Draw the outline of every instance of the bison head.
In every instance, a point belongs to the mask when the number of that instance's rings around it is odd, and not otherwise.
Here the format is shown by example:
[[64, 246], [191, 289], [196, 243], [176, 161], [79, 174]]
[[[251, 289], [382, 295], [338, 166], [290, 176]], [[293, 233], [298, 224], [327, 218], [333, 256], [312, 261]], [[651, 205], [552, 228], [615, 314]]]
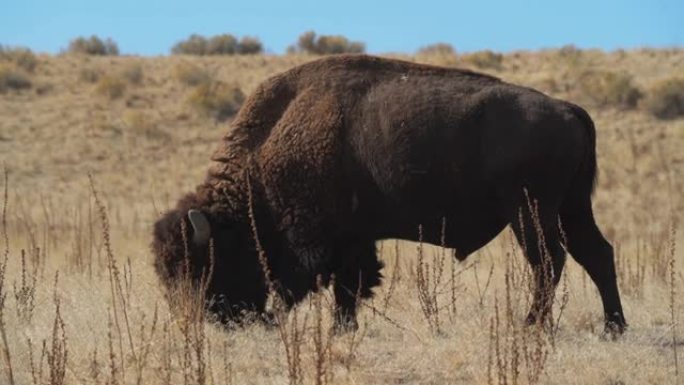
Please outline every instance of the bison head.
[[246, 226], [241, 226], [233, 220], [231, 216], [217, 209], [209, 208], [201, 204], [195, 195], [191, 194], [179, 202], [177, 208], [166, 213], [155, 223], [154, 230], [153, 250], [155, 255], [155, 267], [159, 276], [167, 288], [170, 300], [177, 294], [178, 283], [186, 277], [190, 280], [194, 289], [198, 290], [204, 276], [207, 280], [206, 301], [207, 309], [216, 315], [218, 320], [224, 323], [240, 321], [245, 314], [255, 312], [260, 315], [264, 310], [267, 294], [262, 271], [255, 253], [252, 239]]

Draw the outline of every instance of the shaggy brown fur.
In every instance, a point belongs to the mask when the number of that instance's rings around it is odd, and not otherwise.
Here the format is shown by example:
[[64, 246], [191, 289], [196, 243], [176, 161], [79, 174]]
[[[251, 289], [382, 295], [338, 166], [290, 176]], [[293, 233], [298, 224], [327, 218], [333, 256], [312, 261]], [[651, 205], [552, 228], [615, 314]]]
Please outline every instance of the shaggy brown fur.
[[[157, 270], [166, 283], [173, 283], [175, 270], [186, 253], [179, 229], [190, 208], [202, 211], [211, 224], [217, 264], [210, 288], [214, 301], [210, 308], [227, 320], [247, 308], [262, 312], [267, 293], [256, 255], [248, 211], [252, 200], [259, 237], [281, 295], [292, 305], [314, 288], [317, 274], [327, 281], [334, 273], [338, 324], [355, 323], [355, 294], [360, 286], [363, 297], [371, 296], [371, 288], [380, 283], [380, 264], [375, 255], [375, 240], [386, 238], [418, 239], [418, 225], [423, 225], [425, 241], [438, 244], [443, 220], [447, 221], [446, 242], [462, 259], [494, 238], [507, 224], [511, 224], [539, 278], [537, 293], [529, 318], [530, 323], [544, 315], [550, 303], [540, 255], [532, 217], [537, 217], [552, 261], [552, 283], [557, 283], [565, 258], [557, 226], [559, 214], [567, 234], [569, 251], [587, 270], [601, 292], [608, 329], [622, 331], [625, 325], [615, 278], [612, 249], [596, 227], [591, 210], [591, 190], [596, 171], [594, 127], [587, 113], [576, 106], [483, 74], [360, 55], [324, 57], [266, 80], [246, 101], [216, 151], [205, 182], [156, 223], [154, 245]], [[206, 245], [188, 245], [195, 274], [206, 266]], [[538, 203], [538, 213], [531, 215], [525, 191]], [[517, 214], [523, 213], [522, 227]]]

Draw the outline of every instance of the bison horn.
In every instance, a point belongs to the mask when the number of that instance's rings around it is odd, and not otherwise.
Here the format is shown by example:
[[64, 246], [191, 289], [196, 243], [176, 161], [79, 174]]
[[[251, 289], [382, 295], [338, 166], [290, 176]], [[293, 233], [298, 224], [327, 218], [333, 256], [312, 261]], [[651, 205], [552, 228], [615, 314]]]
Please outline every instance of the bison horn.
[[211, 230], [209, 222], [204, 214], [200, 211], [195, 209], [188, 210], [188, 218], [192, 226], [194, 234], [193, 237], [193, 243], [197, 245], [204, 245], [208, 243], [210, 236]]

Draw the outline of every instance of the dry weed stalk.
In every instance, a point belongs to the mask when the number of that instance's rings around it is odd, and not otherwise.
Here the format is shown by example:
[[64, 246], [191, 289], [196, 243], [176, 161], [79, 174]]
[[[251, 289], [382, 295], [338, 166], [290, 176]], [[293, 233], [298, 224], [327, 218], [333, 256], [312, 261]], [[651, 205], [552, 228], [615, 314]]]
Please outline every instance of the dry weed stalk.
[[494, 347], [495, 359], [497, 370], [497, 375], [499, 384], [507, 384], [507, 363], [504, 357], [502, 357], [504, 353], [502, 351], [500, 333], [500, 326], [499, 311], [498, 300], [495, 295], [495, 303], [494, 310], [495, 308], [494, 323], [494, 339], [493, 343]]
[[450, 259], [450, 282], [449, 280], [450, 288], [450, 302], [449, 313], [452, 320], [456, 317], [457, 313], [456, 301], [457, 297], [457, 277], [461, 273], [457, 274], [456, 268], [457, 264], [456, 259], [454, 255]]
[[88, 276], [92, 281], [93, 273], [93, 258], [94, 238], [95, 234], [94, 229], [94, 223], [92, 201], [92, 192], [90, 190], [88, 200], [88, 248], [87, 246], [88, 254]]
[[358, 302], [359, 305], [369, 309], [373, 314], [378, 316], [390, 325], [400, 330], [411, 333], [419, 342], [423, 342], [418, 333], [414, 330], [402, 325], [397, 321], [393, 319], [386, 313], [382, 311], [376, 307], [372, 304], [367, 302]]
[[88, 369], [88, 374], [95, 384], [99, 383], [99, 379], [101, 372], [101, 364], [98, 359], [97, 342], [94, 348], [90, 359], [90, 363]]
[[280, 296], [276, 294], [276, 284], [272, 278], [271, 272], [265, 251], [260, 241], [256, 217], [254, 210], [253, 193], [250, 176], [248, 172], [245, 178], [248, 196], [248, 216], [250, 220], [250, 226], [259, 262], [264, 276], [264, 280], [269, 294], [273, 299], [273, 310], [276, 321], [280, 339], [285, 350], [286, 359], [288, 370], [288, 380], [291, 385], [297, 385], [303, 383], [303, 372], [301, 356], [302, 349], [307, 322], [307, 318], [305, 315], [302, 325], [299, 325], [299, 320], [298, 309], [296, 305], [288, 314], [287, 307]]
[[77, 271], [82, 272], [85, 268], [85, 253], [84, 246], [87, 242], [84, 238], [84, 227], [82, 211], [80, 205], [74, 209], [73, 219], [74, 227], [74, 233], [71, 256], [68, 256], [67, 259], [70, 260], [70, 265]]
[[569, 301], [568, 277], [567, 273], [563, 275], [561, 291], [561, 296], [558, 300], [558, 315], [555, 320], [553, 324], [556, 326], [552, 327], [552, 332], [551, 334], [552, 338], [552, 342], [555, 348], [555, 338], [559, 331], [560, 327], [560, 322]]
[[548, 345], [549, 343], [543, 327], [540, 324], [531, 326], [528, 333], [523, 333], [522, 344], [522, 355], [525, 361], [528, 384], [534, 384], [538, 383], [544, 371], [549, 354]]
[[207, 360], [206, 366], [207, 378], [206, 383], [211, 384], [215, 384], [212, 363], [213, 359], [211, 358], [213, 357], [212, 352], [212, 345], [211, 340], [208, 340], [207, 344], [206, 345], [206, 362]]
[[524, 191], [529, 212], [532, 220], [532, 224], [537, 240], [537, 252], [541, 259], [539, 267], [536, 267], [534, 272], [537, 286], [535, 294], [541, 307], [533, 310], [539, 313], [535, 316], [537, 323], [542, 324], [548, 321], [553, 330], [553, 303], [555, 294], [554, 275], [551, 251], [550, 253], [541, 220], [538, 201], [535, 199], [531, 199], [528, 191], [525, 187]]
[[494, 265], [492, 264], [489, 269], [487, 278], [484, 284], [484, 287], [481, 287], [479, 275], [478, 270], [478, 263], [475, 263], [473, 269], [473, 273], [475, 280], [478, 297], [478, 303], [480, 308], [484, 308], [484, 298], [485, 300], [487, 290], [489, 289], [494, 270]]
[[490, 320], [490, 338], [488, 355], [488, 382], [493, 385], [495, 377], [497, 385], [509, 384], [518, 385], [521, 374], [523, 348], [523, 341], [522, 334], [526, 332], [520, 321], [520, 316], [516, 312], [523, 298], [522, 289], [525, 285], [523, 279], [517, 271], [510, 253], [506, 253], [507, 257], [505, 275], [505, 303], [503, 307], [504, 314], [502, 319], [498, 296], [495, 295], [494, 314]]
[[125, 358], [123, 344], [123, 335], [121, 326], [119, 320], [119, 305], [117, 298], [121, 299], [121, 306], [125, 316], [129, 339], [130, 350], [135, 354], [128, 319], [125, 300], [121, 288], [121, 284], [119, 276], [119, 271], [114, 258], [113, 250], [111, 245], [109, 221], [105, 206], [101, 201], [97, 192], [92, 175], [88, 174], [91, 190], [98, 212], [99, 217], [101, 224], [101, 231], [107, 259], [107, 264], [110, 287], [111, 301], [114, 323], [116, 327], [119, 345], [120, 363], [120, 368], [122, 382], [125, 382]]
[[119, 385], [119, 364], [116, 355], [114, 344], [114, 337], [112, 316], [112, 312], [108, 310], [108, 327], [107, 338], [109, 354], [109, 378], [107, 384], [110, 385]]
[[299, 325], [299, 311], [295, 306], [289, 315], [282, 311], [276, 312], [277, 320], [277, 324], [280, 338], [285, 350], [288, 372], [288, 378], [290, 385], [297, 385], [303, 383], [303, 371], [301, 359], [301, 353], [304, 340], [304, 335], [307, 322], [306, 315], [301, 325]]
[[644, 243], [644, 255], [650, 251], [648, 259], [651, 263], [651, 274], [658, 279], [664, 284], [669, 285], [669, 275], [670, 271], [669, 264], [669, 250], [668, 250], [670, 242], [668, 231], [664, 231], [658, 234], [653, 234], [649, 242]]
[[[566, 272], [563, 276], [562, 286], [561, 290], [562, 294], [559, 301], [559, 305], [558, 316], [555, 321], [555, 328], [552, 334], [554, 337], [554, 343], [555, 341], [555, 336], [559, 330], [560, 324], [561, 319], [564, 311], [569, 301], [568, 279], [568, 275]], [[562, 223], [560, 216], [558, 216], [558, 228], [560, 236], [561, 245], [566, 251], [568, 247], [568, 241], [567, 236]]]
[[496, 336], [494, 330], [494, 320], [490, 317], [489, 330], [489, 336], [487, 358], [487, 385], [494, 385], [493, 374], [493, 370], [494, 362], [493, 364], [494, 350], [495, 340]]
[[[130, 257], [124, 265], [122, 274], [115, 259], [111, 243], [109, 220], [106, 210], [95, 187], [93, 177], [89, 175], [91, 192], [98, 215], [102, 226], [101, 230], [107, 263], [107, 268], [110, 286], [111, 302], [111, 308], [112, 312], [110, 320], [116, 328], [116, 339], [118, 340], [119, 360], [118, 368], [111, 367], [111, 381], [125, 383], [126, 379], [126, 355], [124, 351], [124, 337], [128, 344], [128, 349], [135, 372], [136, 385], [143, 383], [143, 373], [146, 366], [150, 350], [151, 342], [156, 332], [158, 320], [158, 310], [155, 305], [152, 322], [147, 333], [145, 327], [144, 316], [141, 322], [140, 336], [136, 339], [140, 342], [137, 347], [134, 341], [135, 337], [129, 315], [130, 309], [131, 293], [133, 289], [133, 275]], [[114, 337], [110, 328], [108, 337], [109, 343], [113, 343]], [[111, 364], [116, 356], [111, 349], [110, 354]], [[125, 334], [121, 324], [120, 318], [124, 319]]]
[[[400, 278], [399, 275], [399, 241], [395, 239], [394, 246], [394, 264], [390, 276], [388, 288], [383, 299], [383, 312], [386, 312], [390, 302], [392, 296], [395, 290], [397, 284]], [[382, 252], [379, 253], [382, 254]]]
[[232, 363], [227, 361], [228, 355], [228, 348], [227, 343], [228, 342], [224, 341], [223, 348], [223, 369], [224, 385], [233, 385], [233, 372]]
[[419, 302], [421, 307], [422, 313], [432, 334], [438, 334], [441, 332], [439, 315], [440, 309], [438, 299], [440, 286], [444, 271], [445, 251], [445, 235], [446, 223], [443, 219], [442, 226], [442, 248], [439, 253], [434, 253], [431, 261], [426, 260], [423, 244], [423, 228], [420, 224], [418, 228], [419, 234], [419, 240], [417, 246], [417, 262], [415, 276], [415, 280]]
[[127, 302], [130, 302], [130, 295], [132, 291], [133, 287], [133, 272], [130, 257], [127, 257], [126, 262], [123, 266], [123, 274], [124, 290], [126, 297]]
[[38, 268], [35, 264], [32, 270], [28, 272], [26, 260], [25, 252], [22, 248], [21, 253], [21, 282], [18, 289], [15, 281], [14, 286], [14, 294], [16, 306], [17, 317], [23, 322], [30, 323], [32, 319], [35, 306], [35, 293], [37, 284]]
[[[247, 172], [246, 179], [246, 183], [248, 195], [248, 216], [250, 220], [250, 226], [257, 253], [259, 263], [260, 263], [269, 295], [276, 293], [275, 287], [275, 283], [272, 276], [270, 268], [268, 264], [267, 256], [260, 240], [254, 209], [253, 192], [251, 182], [251, 177]], [[275, 307], [282, 307], [280, 300], [277, 296]]]
[[194, 284], [190, 265], [189, 242], [187, 238], [187, 222], [181, 221], [181, 231], [185, 252], [183, 266], [179, 269], [180, 277], [170, 299], [174, 310], [179, 317], [177, 324], [183, 338], [182, 357], [181, 361], [184, 385], [192, 383], [201, 385], [207, 382], [208, 343], [206, 336], [206, 316], [205, 307], [208, 300], [206, 294], [213, 275], [214, 263], [214, 241], [210, 237], [209, 244], [209, 269], [201, 272], [199, 283]]
[[158, 308], [156, 303], [151, 324], [148, 330], [145, 326], [145, 319], [143, 318], [140, 323], [140, 332], [139, 336], [140, 346], [140, 350], [137, 355], [134, 356], [138, 358], [134, 363], [136, 370], [136, 384], [143, 384], [143, 372], [146, 366], [151, 347], [152, 347], [158, 323]]
[[506, 296], [505, 311], [506, 331], [509, 336], [510, 346], [508, 351], [510, 364], [508, 365], [512, 382], [513, 385], [517, 385], [520, 372], [520, 357], [521, 333], [518, 318], [515, 314], [515, 307], [519, 307], [521, 292], [520, 288], [515, 288], [515, 273], [510, 262], [506, 265], [505, 282]]
[[675, 374], [675, 384], [679, 384], [679, 369], [677, 343], [677, 332], [676, 327], [677, 323], [676, 304], [676, 263], [675, 259], [676, 233], [676, 226], [674, 216], [670, 224], [669, 260], [669, 267], [670, 273], [669, 277], [670, 289], [669, 302], [671, 321], [673, 355]]
[[494, 378], [496, 378], [496, 384], [502, 385], [511, 383], [517, 385], [520, 374], [518, 340], [518, 333], [510, 330], [516, 326], [507, 323], [505, 326], [501, 324], [499, 301], [495, 295], [494, 314], [490, 320], [487, 376], [489, 384], [494, 384]]
[[9, 255], [9, 240], [7, 228], [7, 207], [9, 198], [8, 193], [8, 186], [9, 180], [8, 171], [6, 167], [4, 169], [4, 177], [3, 200], [3, 206], [1, 220], [2, 218], [2, 232], [4, 244], [4, 253], [3, 255], [4, 259], [7, 259]]
[[36, 366], [34, 355], [33, 344], [30, 338], [27, 339], [27, 343], [29, 354], [29, 364], [33, 385], [39, 385], [43, 383], [43, 369], [47, 352], [47, 345], [45, 340], [42, 341], [42, 346], [40, 358]]
[[[487, 379], [489, 384], [518, 384], [525, 379], [527, 384], [535, 384], [540, 383], [550, 352], [550, 348], [554, 346], [558, 323], [568, 302], [567, 274], [564, 281], [563, 294], [560, 299], [558, 318], [554, 321], [549, 309], [538, 309], [549, 312], [545, 320], [538, 318], [534, 325], [526, 326], [520, 322], [520, 315], [516, 313], [516, 309], [520, 309], [527, 298], [537, 296], [535, 282], [539, 281], [541, 273], [549, 290], [553, 290], [551, 271], [550, 258], [541, 229], [536, 202], [529, 201], [529, 207], [535, 232], [539, 242], [538, 251], [542, 256], [542, 265], [534, 272], [516, 264], [516, 248], [511, 237], [510, 245], [511, 251], [505, 253], [507, 261], [505, 267], [505, 302], [502, 308], [499, 304], [499, 298], [495, 296], [494, 313], [490, 321]], [[553, 299], [553, 292], [542, 293], [542, 304]], [[522, 220], [522, 210], [519, 214], [522, 232], [526, 232]], [[562, 243], [566, 243], [560, 227]], [[524, 251], [526, 246], [523, 235], [522, 238]], [[550, 323], [550, 329], [545, 328], [546, 323]], [[503, 308], [504, 318], [500, 317]], [[548, 302], [549, 308], [553, 302]]]
[[161, 375], [162, 383], [167, 384], [171, 384], [172, 378], [173, 369], [171, 351], [172, 353], [171, 342], [170, 321], [165, 320], [162, 327], [162, 333], [163, 337], [161, 352]]
[[[191, 324], [192, 328], [192, 335], [191, 344], [195, 362], [194, 375], [195, 375], [194, 379], [196, 384], [202, 385], [206, 383], [207, 373], [207, 363], [209, 359], [208, 345], [206, 337], [206, 330], [204, 320], [198, 320]], [[200, 313], [204, 313], [204, 307], [202, 302], [202, 307], [198, 310]]]
[[4, 317], [6, 294], [4, 291], [4, 285], [8, 259], [6, 254], [0, 264], [0, 335], [2, 338], [3, 346], [2, 351], [5, 365], [7, 372], [7, 379], [11, 385], [15, 384], [9, 343], [7, 338], [6, 325]]
[[8, 172], [6, 166], [4, 169], [4, 195], [2, 215], [2, 232], [5, 245], [3, 257], [2, 261], [0, 263], [0, 335], [2, 338], [3, 345], [2, 350], [5, 366], [7, 370], [7, 379], [11, 385], [15, 384], [10, 350], [6, 332], [6, 326], [4, 316], [6, 293], [4, 289], [5, 278], [9, 253], [9, 240], [7, 230], [7, 219], [6, 219], [8, 199]]
[[646, 251], [641, 242], [641, 239], [637, 237], [635, 241], [636, 243], [636, 249], [635, 258], [625, 258], [619, 245], [617, 245], [615, 254], [616, 256], [616, 264], [617, 272], [621, 286], [627, 294], [634, 296], [637, 298], [642, 299], [644, 295], [644, 288], [646, 283], [647, 271], [647, 265], [648, 259], [641, 254]]
[[16, 223], [18, 227], [21, 227], [28, 241], [29, 245], [28, 249], [33, 250], [39, 247], [37, 237], [38, 227], [34, 219], [30, 214], [29, 205], [20, 197], [16, 201], [15, 211], [16, 213]]
[[[555, 297], [555, 286], [553, 282], [553, 276], [552, 257], [547, 244], [541, 221], [538, 203], [537, 199], [531, 199], [526, 188], [524, 191], [537, 240], [537, 250], [541, 258], [541, 266], [533, 272], [536, 284], [535, 291], [541, 306], [537, 311], [542, 313], [536, 316], [537, 324], [531, 326], [528, 333], [523, 333], [523, 355], [527, 370], [528, 384], [538, 383], [544, 370], [549, 353], [548, 345], [553, 343], [553, 336], [545, 334], [544, 324], [548, 321], [551, 332], [554, 327], [553, 309], [552, 305]], [[540, 277], [543, 286], [546, 290], [539, 289]]]
[[32, 264], [35, 266], [41, 266], [41, 251], [46, 256], [49, 254], [52, 246], [57, 244], [57, 237], [52, 237], [54, 227], [55, 227], [54, 223], [50, 214], [52, 211], [52, 204], [47, 202], [43, 193], [40, 193], [40, 201], [43, 218], [43, 225], [44, 227], [43, 232], [44, 236], [43, 240], [43, 244], [40, 250], [33, 250], [29, 249]]
[[[324, 310], [323, 299], [324, 295], [322, 278], [319, 274], [317, 281], [318, 292], [314, 296], [313, 300], [314, 308], [314, 323], [313, 338], [314, 354], [313, 358], [315, 371], [314, 382], [317, 385], [329, 384], [333, 383], [332, 356], [332, 345], [334, 333], [334, 328], [330, 325], [324, 328]], [[333, 314], [334, 310], [333, 306], [327, 306], [328, 314]], [[334, 302], [330, 301], [331, 305]]]
[[54, 294], [53, 299], [55, 307], [55, 316], [53, 324], [51, 343], [50, 349], [47, 352], [47, 361], [49, 368], [49, 385], [61, 385], [65, 384], [65, 380], [68, 354], [67, 341], [64, 321], [61, 314], [60, 301], [57, 292], [57, 288], [59, 273], [56, 271], [54, 283]]
[[[510, 288], [507, 287], [506, 302], [504, 309], [504, 319], [501, 318], [501, 311], [498, 300], [495, 296], [494, 315], [490, 318], [489, 345], [487, 363], [487, 376], [489, 384], [506, 385], [510, 384], [515, 385], [521, 383], [521, 378], [525, 378], [527, 384], [539, 384], [545, 369], [549, 353], [550, 338], [541, 324], [537, 324], [526, 327], [520, 323], [513, 309], [516, 301], [511, 295]], [[524, 372], [527, 377], [522, 377]], [[511, 282], [509, 278], [507, 285]]]
[[368, 328], [368, 323], [364, 321], [363, 328], [359, 328], [355, 329], [349, 334], [348, 339], [347, 352], [346, 356], [343, 360], [343, 364], [347, 371], [351, 371], [351, 367], [357, 354], [355, 353], [367, 334]]

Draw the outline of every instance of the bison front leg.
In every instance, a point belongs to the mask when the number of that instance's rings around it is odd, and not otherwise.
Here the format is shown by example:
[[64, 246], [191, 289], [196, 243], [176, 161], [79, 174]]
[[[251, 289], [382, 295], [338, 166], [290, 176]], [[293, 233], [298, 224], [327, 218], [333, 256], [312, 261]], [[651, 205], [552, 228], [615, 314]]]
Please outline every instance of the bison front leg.
[[340, 243], [339, 252], [335, 259], [335, 267], [333, 271], [335, 275], [333, 288], [336, 302], [334, 318], [334, 328], [339, 333], [358, 329], [357, 314], [358, 300], [373, 297], [372, 288], [380, 284], [382, 276], [380, 272], [383, 265], [377, 258], [376, 250], [374, 241], [347, 241], [346, 245]]

